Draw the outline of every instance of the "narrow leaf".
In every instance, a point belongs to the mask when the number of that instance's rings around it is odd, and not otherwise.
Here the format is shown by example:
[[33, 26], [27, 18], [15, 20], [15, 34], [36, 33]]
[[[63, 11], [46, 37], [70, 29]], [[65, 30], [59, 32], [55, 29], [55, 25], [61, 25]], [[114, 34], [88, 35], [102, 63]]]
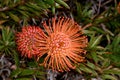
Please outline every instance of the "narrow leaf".
[[118, 80], [115, 76], [103, 74], [102, 76], [101, 76], [103, 80], [108, 80], [106, 79], [113, 80]]
[[57, 3], [62, 5], [69, 9], [71, 8], [62, 0], [55, 0], [56, 3], [57, 1]]
[[20, 21], [19, 17], [11, 13], [9, 13], [9, 15], [14, 21], [19, 22]]
[[120, 76], [120, 69], [110, 69], [108, 70], [104, 70], [103, 73], [110, 74], [119, 74]]
[[92, 43], [90, 47], [92, 48], [98, 45], [99, 44], [102, 37], [102, 35], [101, 35], [97, 37], [96, 38], [93, 43], [93, 45]]

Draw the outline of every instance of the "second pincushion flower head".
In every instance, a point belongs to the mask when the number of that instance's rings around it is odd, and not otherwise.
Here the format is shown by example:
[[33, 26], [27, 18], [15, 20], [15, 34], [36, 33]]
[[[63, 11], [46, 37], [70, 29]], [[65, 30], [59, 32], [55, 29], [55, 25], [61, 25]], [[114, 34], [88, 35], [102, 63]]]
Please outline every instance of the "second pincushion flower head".
[[[31, 43], [32, 40], [31, 39], [30, 35], [27, 35], [30, 37], [28, 37], [23, 40], [18, 40], [20, 39], [19, 36], [23, 35], [22, 33], [18, 34], [18, 38], [17, 45], [18, 43], [18, 48], [22, 53], [23, 54], [28, 55], [28, 57], [32, 57], [29, 55], [33, 54], [31, 55], [37, 54], [38, 59], [39, 59], [44, 55], [46, 54], [46, 56], [43, 63], [43, 66], [49, 69], [50, 69], [63, 72], [64, 71], [70, 71], [70, 69], [75, 69], [75, 68], [74, 64], [85, 61], [84, 60], [84, 57], [82, 55], [86, 53], [86, 50], [83, 48], [87, 47], [88, 41], [87, 37], [83, 35], [82, 30], [82, 29], [76, 22], [69, 18], [63, 18], [59, 17], [61, 18], [52, 18], [52, 20], [49, 20], [48, 24], [48, 26], [46, 22], [43, 23], [43, 28], [44, 26], [45, 34], [41, 29], [37, 32], [33, 33], [31, 33], [32, 37], [33, 40], [34, 38], [34, 42]], [[27, 28], [25, 32], [29, 32]], [[23, 44], [24, 44], [28, 44], [25, 46]], [[27, 40], [25, 43], [24, 40]], [[27, 46], [27, 45], [32, 44], [29, 46]], [[19, 44], [23, 43], [21, 45]], [[23, 33], [25, 34], [24, 31]]]
[[[40, 38], [44, 38], [43, 34], [42, 36], [43, 32], [39, 27], [31, 26], [24, 26], [22, 29], [22, 31], [17, 33], [16, 36], [16, 42], [18, 50], [19, 51], [21, 52], [21, 55], [26, 57], [31, 58], [34, 56], [34, 57], [38, 55], [39, 53], [40, 55], [40, 49], [39, 51], [40, 48], [39, 41]], [[39, 39], [38, 38], [39, 36]]]

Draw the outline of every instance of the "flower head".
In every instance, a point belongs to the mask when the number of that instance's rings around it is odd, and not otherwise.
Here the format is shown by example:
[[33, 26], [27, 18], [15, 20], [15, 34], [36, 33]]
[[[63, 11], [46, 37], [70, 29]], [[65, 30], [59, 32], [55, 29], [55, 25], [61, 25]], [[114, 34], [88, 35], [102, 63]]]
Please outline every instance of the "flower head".
[[71, 69], [75, 69], [74, 63], [83, 62], [85, 57], [81, 56], [87, 52], [83, 49], [87, 46], [88, 41], [86, 37], [87, 36], [84, 36], [82, 32], [82, 28], [75, 22], [71, 19], [67, 18], [61, 18], [55, 19], [57, 18], [52, 18], [52, 20], [47, 24], [45, 21], [43, 24], [44, 28], [46, 32], [45, 37], [43, 40], [44, 43], [38, 43], [42, 45], [44, 44], [45, 45], [41, 48], [41, 52], [38, 56], [40, 57], [47, 53], [47, 54], [43, 63], [43, 65], [49, 69], [60, 71], [69, 71]]
[[21, 32], [18, 32], [16, 35], [16, 43], [19, 51], [21, 52], [22, 56], [27, 56], [25, 57], [32, 58], [30, 57], [35, 56], [40, 53], [39, 49], [40, 47], [39, 43], [38, 45], [38, 37], [41, 37], [39, 39], [42, 38], [43, 34], [42, 36], [43, 31], [38, 27], [32, 26], [25, 26], [27, 27], [23, 27]]

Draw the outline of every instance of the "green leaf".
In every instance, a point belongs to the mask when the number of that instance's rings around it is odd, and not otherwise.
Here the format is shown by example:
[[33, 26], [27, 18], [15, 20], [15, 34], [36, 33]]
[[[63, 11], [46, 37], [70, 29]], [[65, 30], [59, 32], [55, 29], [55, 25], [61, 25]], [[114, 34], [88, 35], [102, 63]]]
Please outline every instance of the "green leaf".
[[82, 64], [79, 66], [79, 68], [80, 70], [86, 73], [90, 73], [92, 77], [93, 76], [97, 76], [98, 75], [96, 71], [87, 67]]
[[32, 80], [32, 78], [16, 78], [18, 79], [14, 79], [17, 80]]
[[6, 39], [6, 32], [5, 28], [2, 28], [2, 39], [5, 43]]
[[6, 40], [8, 40], [8, 41], [12, 39], [13, 39], [13, 34], [12, 29], [9, 28], [11, 27], [6, 27]]
[[79, 72], [81, 75], [82, 73], [82, 72], [77, 66], [76, 71]]
[[101, 78], [104, 80], [108, 79], [113, 80], [118, 80], [115, 76], [103, 74], [102, 76], [101, 74]]
[[88, 68], [84, 65], [80, 63], [79, 65], [79, 69], [87, 73], [92, 73], [93, 71], [92, 70]]
[[44, 76], [42, 75], [47, 74], [45, 72], [37, 70], [36, 72], [35, 70], [35, 75], [40, 76]]
[[36, 60], [31, 60], [33, 61], [27, 62], [27, 64], [28, 66], [33, 67], [38, 67], [38, 62], [37, 64]]
[[20, 21], [19, 17], [14, 14], [9, 12], [9, 15], [15, 22], [19, 22]]
[[101, 36], [93, 37], [92, 41], [91, 41], [89, 46], [91, 47], [89, 48], [93, 48], [99, 44], [101, 39], [103, 35], [99, 35]]
[[30, 69], [26, 69], [22, 70], [22, 71], [19, 76], [24, 76], [37, 75], [43, 75], [45, 73], [43, 72], [38, 70]]
[[20, 0], [14, 0], [14, 3], [20, 2]]
[[96, 67], [93, 63], [92, 63], [88, 61], [87, 60], [87, 64], [86, 65], [92, 69], [94, 69], [95, 71]]
[[29, 17], [25, 11], [19, 10], [18, 10], [24, 17], [25, 19], [25, 17], [28, 18]]
[[35, 74], [35, 71], [33, 70], [28, 69], [24, 69], [24, 71], [23, 69], [19, 76], [26, 76]]
[[7, 18], [7, 15], [6, 14], [1, 12], [0, 15], [2, 18]]
[[98, 59], [99, 60], [96, 52], [91, 52], [92, 59], [96, 62], [94, 63], [98, 63]]
[[10, 76], [12, 78], [20, 79], [18, 78], [23, 79], [21, 78], [27, 76], [27, 78], [30, 77], [28, 78], [34, 77], [31, 75], [35, 75], [41, 77], [39, 78], [44, 78], [42, 76], [46, 73], [39, 70], [31, 69], [29, 69], [17, 68], [16, 70], [12, 71], [12, 72]]
[[20, 62], [19, 61], [18, 53], [14, 50], [13, 49], [14, 60], [17, 67], [18, 67]]
[[44, 0], [44, 2], [52, 6], [55, 4], [54, 0]]
[[120, 34], [118, 34], [115, 38], [112, 44], [114, 44], [114, 46], [117, 46], [120, 42]]
[[52, 6], [52, 13], [55, 14], [55, 6]]
[[4, 46], [2, 45], [0, 45], [0, 50], [3, 50]]
[[105, 59], [102, 64], [102, 68], [104, 68], [110, 66], [110, 60], [109, 59]]
[[57, 3], [62, 5], [69, 9], [71, 8], [62, 0], [55, 0], [56, 3], [57, 1]]
[[108, 74], [116, 74], [120, 75], [120, 69], [116, 68], [113, 69], [105, 70], [104, 69], [103, 73]]
[[92, 30], [97, 31], [97, 33], [100, 33], [105, 34], [105, 31], [101, 30], [101, 29], [96, 27], [92, 27]]
[[41, 9], [38, 5], [33, 3], [29, 3], [29, 7], [30, 7], [35, 10], [40, 10]]
[[12, 71], [10, 77], [15, 78], [17, 78], [22, 71], [20, 68], [15, 69], [17, 70]]
[[36, 72], [34, 70], [26, 69], [18, 68], [11, 73], [11, 77], [15, 77], [15, 78], [19, 76], [22, 76], [20, 77], [25, 76], [29, 76], [34, 74]]
[[95, 31], [85, 30], [83, 30], [83, 33], [88, 35], [92, 35], [95, 34]]

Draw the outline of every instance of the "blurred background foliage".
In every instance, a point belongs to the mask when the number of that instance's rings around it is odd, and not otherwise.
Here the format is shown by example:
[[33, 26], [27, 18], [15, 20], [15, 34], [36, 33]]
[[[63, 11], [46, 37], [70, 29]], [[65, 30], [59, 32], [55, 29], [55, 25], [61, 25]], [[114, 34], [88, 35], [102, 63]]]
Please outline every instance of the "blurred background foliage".
[[[88, 80], [119, 80], [120, 78], [120, 9], [119, 0], [66, 0], [0, 0], [0, 80], [79, 80], [83, 79]], [[81, 63], [76, 65], [76, 70], [73, 70], [69, 72], [60, 73], [58, 72], [53, 72], [50, 70], [46, 70], [42, 67], [38, 66], [38, 63], [33, 59], [29, 59], [21, 57], [18, 51], [17, 52], [14, 36], [15, 38], [15, 32], [20, 30], [22, 26], [27, 25], [38, 25], [40, 26], [42, 21], [49, 18], [53, 17], [54, 16], [63, 16], [72, 18], [80, 25], [81, 25], [84, 30], [82, 31], [88, 36], [89, 42], [88, 47], [85, 49], [87, 50], [86, 61], [85, 63]]]

